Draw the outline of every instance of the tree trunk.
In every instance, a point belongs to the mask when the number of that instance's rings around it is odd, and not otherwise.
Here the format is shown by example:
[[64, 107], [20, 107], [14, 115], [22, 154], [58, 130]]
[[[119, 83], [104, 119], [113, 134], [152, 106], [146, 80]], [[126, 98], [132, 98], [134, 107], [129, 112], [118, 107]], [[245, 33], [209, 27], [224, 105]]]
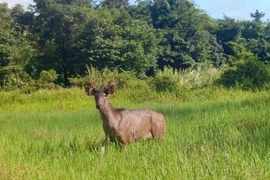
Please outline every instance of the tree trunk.
[[63, 73], [64, 87], [67, 87], [69, 85], [68, 76], [68, 62], [67, 51], [65, 43], [65, 40], [62, 40], [62, 65]]

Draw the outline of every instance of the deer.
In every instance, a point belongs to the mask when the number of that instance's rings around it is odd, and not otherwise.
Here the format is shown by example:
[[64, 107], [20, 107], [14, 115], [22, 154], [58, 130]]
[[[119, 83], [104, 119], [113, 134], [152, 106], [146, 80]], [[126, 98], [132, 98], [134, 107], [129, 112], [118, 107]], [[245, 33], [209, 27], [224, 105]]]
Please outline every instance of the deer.
[[114, 81], [109, 81], [108, 85], [103, 88], [96, 88], [93, 79], [90, 75], [89, 81], [89, 85], [85, 86], [85, 91], [86, 95], [90, 96], [94, 96], [96, 108], [98, 109], [102, 120], [104, 133], [105, 133], [105, 138], [102, 144], [102, 151], [104, 152], [106, 148], [108, 142], [116, 142], [121, 148], [128, 144], [142, 140], [156, 139], [160, 142], [164, 139], [166, 127], [166, 121], [164, 115], [156, 111], [148, 109], [133, 110], [129, 110], [124, 108], [114, 108], [111, 103], [109, 99], [109, 94], [114, 94], [115, 90], [115, 85], [111, 83]]

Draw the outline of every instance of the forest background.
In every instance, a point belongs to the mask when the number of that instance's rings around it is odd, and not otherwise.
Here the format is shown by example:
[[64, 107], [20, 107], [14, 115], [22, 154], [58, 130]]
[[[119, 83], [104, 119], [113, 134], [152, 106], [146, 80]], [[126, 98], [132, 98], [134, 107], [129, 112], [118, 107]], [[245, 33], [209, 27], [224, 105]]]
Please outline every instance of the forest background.
[[[86, 64], [99, 71], [115, 71], [119, 74], [124, 73], [124, 77], [132, 75], [139, 79], [155, 78], [156, 82], [155, 89], [170, 90], [168, 81], [175, 81], [165, 76], [158, 80], [158, 75], [165, 71], [175, 73], [184, 71], [188, 74], [196, 73], [184, 79], [182, 84], [189, 84], [199, 78], [200, 74], [204, 72], [208, 78], [207, 84], [219, 84], [229, 87], [240, 87], [244, 89], [253, 89], [269, 87], [270, 77], [269, 67], [270, 59], [270, 22], [261, 20], [267, 15], [259, 10], [249, 13], [253, 20], [237, 20], [226, 16], [222, 19], [213, 19], [201, 9], [197, 8], [193, 2], [186, 0], [145, 0], [139, 1], [135, 4], [129, 4], [129, 0], [106, 0], [102, 1], [80, 0], [34, 0], [35, 5], [30, 5], [26, 11], [20, 3], [9, 9], [6, 3], [0, 3], [0, 88], [4, 90], [20, 89], [27, 93], [43, 88], [49, 88], [79, 86], [83, 86], [86, 81]], [[121, 78], [111, 76], [120, 84]], [[199, 83], [203, 86], [207, 83]]]

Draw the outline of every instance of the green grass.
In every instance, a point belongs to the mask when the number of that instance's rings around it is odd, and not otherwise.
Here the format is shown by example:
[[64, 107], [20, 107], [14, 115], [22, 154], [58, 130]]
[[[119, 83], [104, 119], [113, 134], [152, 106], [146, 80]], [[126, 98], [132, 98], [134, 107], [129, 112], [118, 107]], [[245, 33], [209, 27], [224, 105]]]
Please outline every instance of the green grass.
[[[15, 92], [0, 92], [0, 97], [4, 103], [0, 104], [0, 179], [146, 179], [261, 179], [270, 179], [270, 93], [266, 91], [256, 92], [246, 92], [234, 90], [215, 89], [211, 91], [204, 89], [186, 93], [181, 97], [176, 98], [171, 94], [163, 95], [151, 94], [147, 97], [142, 97], [142, 93], [134, 90], [122, 90], [111, 97], [112, 102], [116, 107], [141, 108], [150, 108], [155, 109], [163, 113], [167, 120], [167, 132], [164, 142], [148, 141], [131, 144], [121, 151], [111, 143], [104, 155], [100, 152], [103, 135], [102, 125], [98, 112], [94, 107], [93, 98], [87, 98], [80, 89], [69, 89], [67, 90], [41, 91], [27, 95], [19, 94]], [[132, 94], [138, 95], [133, 104]]]

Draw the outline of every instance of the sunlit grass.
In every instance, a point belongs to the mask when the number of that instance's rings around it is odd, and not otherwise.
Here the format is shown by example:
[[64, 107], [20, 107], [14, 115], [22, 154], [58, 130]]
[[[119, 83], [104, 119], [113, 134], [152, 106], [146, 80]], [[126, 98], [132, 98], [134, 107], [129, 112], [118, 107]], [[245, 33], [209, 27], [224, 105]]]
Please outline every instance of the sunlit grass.
[[[148, 101], [136, 100], [141, 103], [132, 103], [128, 96], [134, 90], [123, 90], [111, 97], [112, 103], [118, 107], [126, 107], [134, 109], [141, 108], [148, 108], [155, 109], [165, 114], [167, 121], [167, 132], [164, 142], [148, 141], [131, 144], [121, 151], [114, 144], [110, 144], [104, 155], [100, 152], [103, 135], [101, 120], [97, 111], [94, 107], [93, 99], [85, 96], [81, 89], [70, 89], [69, 90], [41, 91], [30, 95], [15, 94], [17, 92], [1, 93], [2, 99], [6, 101], [6, 105], [0, 104], [0, 177], [4, 179], [145, 179], [270, 179], [270, 169], [270, 97], [269, 92], [245, 92], [232, 90], [214, 89], [210, 92], [203, 89], [195, 91], [178, 100], [171, 95], [164, 95], [152, 94], [157, 99]], [[6, 98], [11, 97], [18, 100]]]

